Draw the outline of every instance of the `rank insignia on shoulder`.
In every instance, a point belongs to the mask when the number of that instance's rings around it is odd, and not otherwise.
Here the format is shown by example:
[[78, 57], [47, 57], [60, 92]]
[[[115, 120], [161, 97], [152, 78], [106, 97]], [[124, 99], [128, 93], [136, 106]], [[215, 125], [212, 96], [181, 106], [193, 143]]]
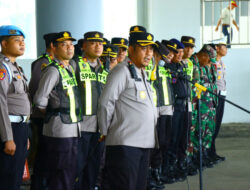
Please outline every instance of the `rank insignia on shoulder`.
[[46, 63], [42, 63], [41, 68], [42, 71], [47, 65]]
[[146, 95], [145, 91], [140, 91], [140, 97], [143, 101], [146, 97]]
[[6, 76], [6, 70], [4, 69], [0, 69], [0, 80], [3, 80]]

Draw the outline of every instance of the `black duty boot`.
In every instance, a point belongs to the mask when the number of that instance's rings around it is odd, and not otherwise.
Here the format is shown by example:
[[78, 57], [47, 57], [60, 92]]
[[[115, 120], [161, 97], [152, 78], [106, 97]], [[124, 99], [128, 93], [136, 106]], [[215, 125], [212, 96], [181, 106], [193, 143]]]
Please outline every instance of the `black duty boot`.
[[197, 167], [194, 163], [193, 157], [189, 156], [187, 158], [187, 173], [190, 177], [191, 176], [197, 175], [198, 171], [197, 173]]
[[175, 173], [177, 169], [177, 160], [175, 159], [170, 161], [169, 161], [166, 168], [164, 168], [161, 176], [161, 181], [162, 181], [167, 184], [171, 184], [175, 182], [176, 182], [176, 177], [175, 179], [176, 173]]
[[213, 165], [213, 161], [211, 157], [209, 157], [209, 156], [206, 150], [205, 152], [204, 150], [203, 155], [203, 162], [204, 166], [208, 168], [212, 168], [214, 164]]
[[159, 173], [160, 169], [158, 168], [151, 168], [151, 178], [150, 185], [153, 187], [157, 187], [159, 189], [164, 189], [164, 184], [161, 180], [160, 177], [160, 171]]

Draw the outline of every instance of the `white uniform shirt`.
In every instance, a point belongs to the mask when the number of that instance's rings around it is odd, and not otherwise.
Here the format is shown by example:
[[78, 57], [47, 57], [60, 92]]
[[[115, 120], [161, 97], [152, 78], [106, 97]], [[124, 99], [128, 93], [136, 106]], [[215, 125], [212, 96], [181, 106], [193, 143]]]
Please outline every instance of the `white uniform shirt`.
[[231, 24], [234, 19], [234, 10], [229, 11], [231, 10], [227, 9], [229, 8], [227, 7], [223, 9], [222, 12], [221, 16], [222, 24], [230, 25], [230, 21], [231, 22]]

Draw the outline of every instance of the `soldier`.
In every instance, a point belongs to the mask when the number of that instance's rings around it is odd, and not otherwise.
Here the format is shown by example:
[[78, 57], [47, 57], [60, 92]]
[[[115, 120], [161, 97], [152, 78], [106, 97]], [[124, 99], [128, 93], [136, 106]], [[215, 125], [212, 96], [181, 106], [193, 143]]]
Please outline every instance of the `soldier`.
[[225, 65], [221, 59], [222, 57], [226, 56], [227, 52], [227, 45], [224, 41], [220, 41], [220, 42], [216, 44], [216, 50], [217, 54], [215, 66], [217, 70], [217, 94], [223, 97], [222, 98], [218, 98], [218, 104], [216, 110], [216, 123], [215, 130], [212, 141], [211, 148], [209, 152], [210, 156], [214, 162], [215, 163], [226, 160], [225, 159], [225, 157], [217, 155], [215, 145], [215, 140], [219, 132], [223, 116], [225, 100], [223, 98], [227, 98], [226, 97], [226, 82], [225, 78], [226, 74], [226, 69]]
[[102, 156], [104, 145], [103, 143], [99, 143], [98, 140], [100, 137], [99, 128], [97, 124], [97, 110], [98, 100], [102, 90], [102, 88], [106, 82], [106, 78], [108, 74], [107, 70], [103, 67], [99, 58], [103, 52], [103, 33], [96, 31], [92, 31], [84, 34], [84, 39], [82, 48], [84, 53], [83, 55], [76, 58], [75, 61], [77, 65], [76, 74], [77, 80], [79, 84], [80, 92], [81, 93], [83, 121], [81, 123], [81, 135], [79, 147], [79, 175], [78, 173], [79, 182], [77, 185], [76, 189], [89, 189], [94, 188], [97, 178], [100, 165], [100, 161]]
[[74, 46], [72, 42], [76, 40], [71, 36], [70, 32], [65, 31], [57, 34], [53, 40], [53, 46], [55, 57], [53, 63], [44, 68], [34, 100], [35, 106], [45, 115], [44, 119], [43, 134], [43, 141], [45, 154], [43, 155], [44, 163], [44, 168], [49, 171], [48, 181], [47, 185], [48, 189], [63, 189], [72, 190], [73, 188], [77, 172], [78, 150], [78, 140], [80, 129], [79, 121], [81, 120], [81, 107], [80, 96], [74, 70], [71, 60], [74, 54]]
[[129, 54], [129, 61], [117, 65], [110, 73], [99, 102], [98, 115], [98, 121], [102, 135], [106, 136], [105, 140], [106, 150], [105, 173], [106, 175], [103, 183], [109, 186], [104, 186], [103, 189], [136, 190], [146, 190], [146, 179], [149, 161], [149, 154], [150, 148], [154, 148], [156, 144], [155, 137], [156, 133], [155, 128], [157, 117], [156, 109], [153, 102], [152, 89], [146, 79], [146, 74], [144, 70], [145, 66], [147, 66], [153, 55], [153, 35], [144, 32], [130, 34], [129, 40], [129, 46], [128, 50]]
[[[43, 118], [41, 114], [38, 110], [33, 107], [32, 116], [31, 114], [32, 130], [32, 135], [31, 150], [30, 155], [31, 159], [35, 159], [34, 162], [33, 173], [32, 178], [31, 189], [35, 189], [36, 190], [40, 189], [44, 189], [43, 184], [44, 176], [46, 175], [43, 167], [41, 163], [43, 160], [41, 155], [43, 154], [42, 136]], [[31, 100], [33, 103], [33, 99], [39, 83], [42, 69], [53, 62], [54, 54], [52, 46], [53, 46], [52, 41], [56, 34], [57, 33], [48, 33], [43, 36], [43, 37], [45, 41], [46, 48], [46, 52], [33, 62], [31, 68], [31, 79], [29, 83], [29, 89]]]
[[120, 63], [124, 61], [125, 61], [125, 60], [127, 57], [128, 41], [127, 39], [123, 38], [119, 38], [115, 37], [117, 38], [112, 38], [111, 40], [111, 44], [112, 44], [118, 47], [119, 49], [119, 50], [117, 58], [117, 62]]
[[27, 155], [27, 148], [29, 147], [28, 132], [28, 125], [27, 123], [31, 107], [28, 92], [27, 80], [21, 68], [16, 62], [16, 58], [23, 55], [25, 50], [25, 44], [24, 40], [25, 36], [21, 29], [13, 25], [4, 25], [0, 27], [0, 42], [1, 46], [0, 61], [0, 129], [0, 178], [1, 189], [8, 190], [13, 190], [20, 189], [20, 187], [24, 170], [25, 159]]
[[[215, 125], [215, 114], [216, 98], [211, 94], [207, 92], [203, 92], [201, 96], [201, 100], [200, 109], [201, 118], [202, 138], [202, 149], [204, 158], [203, 163], [203, 167], [212, 167], [213, 164], [208, 156], [207, 151], [210, 148], [212, 140], [212, 137]], [[211, 91], [215, 91], [216, 87], [214, 84], [216, 79], [214, 71], [210, 70], [215, 70], [212, 65], [210, 68], [210, 63], [216, 61], [216, 53], [214, 49], [209, 45], [204, 45], [202, 49], [196, 54], [194, 54], [191, 58], [195, 66], [194, 68], [193, 75], [194, 81], [204, 86]], [[190, 137], [192, 150], [194, 155], [194, 163], [195, 161], [198, 168], [199, 166], [199, 160], [198, 156], [199, 148], [199, 138], [198, 134], [199, 130], [198, 127], [197, 114], [197, 97], [193, 91], [193, 107], [194, 109], [192, 119], [192, 126]], [[195, 91], [195, 88], [192, 89]]]

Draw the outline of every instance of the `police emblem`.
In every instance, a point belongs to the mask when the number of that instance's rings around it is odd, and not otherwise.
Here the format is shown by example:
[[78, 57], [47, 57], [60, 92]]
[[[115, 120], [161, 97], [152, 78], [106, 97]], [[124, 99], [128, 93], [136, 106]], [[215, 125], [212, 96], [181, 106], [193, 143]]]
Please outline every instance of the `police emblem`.
[[172, 82], [174, 85], [177, 81], [177, 79], [176, 78], [172, 78]]
[[0, 69], [0, 80], [3, 80], [6, 76], [6, 70], [4, 69]]
[[70, 37], [68, 36], [70, 35], [66, 32], [64, 32], [63, 36], [66, 38]]
[[47, 65], [46, 63], [42, 63], [41, 68], [42, 71]]
[[177, 44], [174, 44], [174, 48], [176, 49], [177, 48]]
[[136, 26], [134, 29], [135, 32], [138, 32], [139, 31], [139, 27]]
[[143, 101], [146, 97], [146, 95], [145, 91], [140, 91], [140, 97]]
[[9, 30], [8, 33], [14, 35], [12, 34], [17, 34], [17, 30]]
[[152, 36], [150, 34], [149, 36], [148, 34], [147, 39], [151, 41], [152, 40]]
[[124, 44], [125, 40], [123, 39], [121, 39], [121, 44]]
[[107, 48], [107, 52], [112, 52], [112, 49], [111, 48]]
[[96, 38], [99, 38], [100, 36], [97, 32], [95, 35]]
[[193, 43], [193, 39], [189, 39], [189, 43]]

